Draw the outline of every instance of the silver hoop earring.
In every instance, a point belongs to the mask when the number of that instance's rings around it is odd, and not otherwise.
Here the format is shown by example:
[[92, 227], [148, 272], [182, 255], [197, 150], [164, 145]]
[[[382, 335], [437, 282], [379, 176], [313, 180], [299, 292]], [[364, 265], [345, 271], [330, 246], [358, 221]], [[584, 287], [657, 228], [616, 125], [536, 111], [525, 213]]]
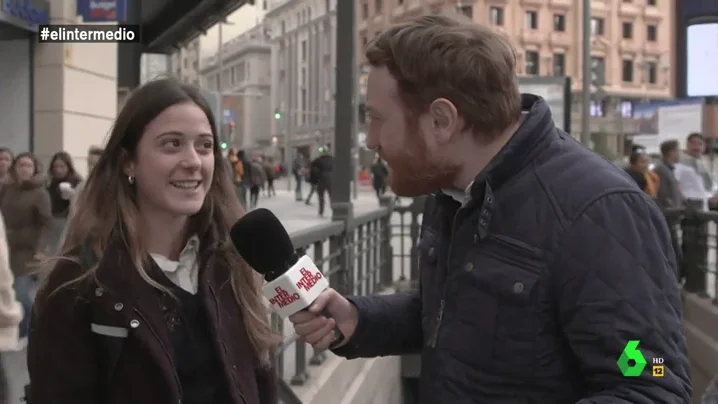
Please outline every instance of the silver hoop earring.
[[130, 185], [133, 185], [135, 181], [135, 177], [133, 176], [128, 176], [128, 181]]

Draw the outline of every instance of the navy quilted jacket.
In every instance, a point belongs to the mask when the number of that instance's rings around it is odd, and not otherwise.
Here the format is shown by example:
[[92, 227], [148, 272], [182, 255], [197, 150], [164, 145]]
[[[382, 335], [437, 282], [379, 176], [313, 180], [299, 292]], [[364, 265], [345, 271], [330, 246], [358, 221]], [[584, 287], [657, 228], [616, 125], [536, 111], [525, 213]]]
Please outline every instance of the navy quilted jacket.
[[[359, 311], [358, 329], [349, 344], [335, 352], [349, 358], [422, 353], [421, 404], [489, 403], [494, 404], [622, 404], [689, 403], [691, 391], [680, 299], [675, 273], [677, 265], [664, 217], [656, 206], [622, 170], [583, 147], [564, 132], [555, 128], [547, 103], [536, 96], [524, 95], [525, 121], [509, 143], [476, 179], [471, 190], [471, 200], [462, 207], [449, 196], [438, 194], [427, 203], [419, 246], [420, 290], [410, 294], [350, 298]], [[638, 377], [623, 377], [616, 363], [628, 340], [637, 340], [648, 365]], [[651, 359], [664, 358], [665, 377], [651, 377]]]

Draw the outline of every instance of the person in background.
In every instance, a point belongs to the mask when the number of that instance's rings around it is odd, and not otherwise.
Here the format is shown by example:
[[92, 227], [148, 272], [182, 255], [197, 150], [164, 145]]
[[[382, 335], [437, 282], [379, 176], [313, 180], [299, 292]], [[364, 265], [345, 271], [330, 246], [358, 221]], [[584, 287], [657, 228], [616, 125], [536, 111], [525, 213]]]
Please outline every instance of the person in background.
[[389, 173], [388, 168], [381, 158], [382, 157], [377, 156], [375, 162], [371, 165], [372, 180], [372, 184], [378, 199], [386, 193], [386, 189]]
[[[324, 215], [326, 200], [325, 195], [331, 202], [331, 185], [333, 169], [333, 163], [334, 159], [327, 147], [322, 147], [320, 151], [320, 155], [311, 162], [310, 169], [311, 175], [316, 175], [316, 190], [318, 201], [318, 213], [320, 217]], [[309, 196], [307, 200], [309, 202]]]
[[266, 187], [267, 197], [270, 198], [273, 196], [276, 196], [276, 191], [274, 188], [274, 182], [277, 175], [277, 167], [269, 156], [268, 157], [264, 159], [263, 166], [265, 171], [266, 179]]
[[[702, 157], [705, 150], [705, 137], [699, 133], [690, 133], [686, 139], [686, 148], [679, 163], [675, 164], [674, 173], [685, 199], [685, 206], [688, 211], [707, 211], [710, 205], [716, 202], [716, 198], [712, 195], [713, 181]], [[708, 262], [708, 224], [694, 215], [686, 214], [681, 223], [683, 245], [681, 250], [684, 257], [691, 257], [691, 266], [687, 261], [681, 271], [685, 279], [685, 289], [706, 296], [706, 278]]]
[[12, 177], [11, 176], [10, 168], [12, 164], [13, 158], [13, 154], [8, 148], [0, 147], [0, 190], [2, 186], [10, 182]]
[[249, 206], [251, 210], [252, 209], [257, 207], [260, 191], [264, 186], [266, 182], [266, 172], [261, 160], [261, 157], [257, 156], [251, 163], [250, 168], [251, 175], [250, 194], [250, 202]]
[[657, 176], [651, 174], [654, 174], [649, 171], [650, 159], [646, 153], [644, 148], [639, 146], [634, 146], [630, 155], [629, 156], [629, 164], [625, 171], [635, 181], [639, 188], [650, 196], [655, 198], [657, 195]]
[[234, 148], [230, 148], [228, 154], [228, 160], [230, 167], [230, 172], [232, 175], [233, 182], [236, 188], [238, 197], [242, 202], [242, 190], [244, 178], [244, 165], [242, 161], [237, 157], [237, 154]]
[[297, 150], [295, 156], [292, 166], [292, 173], [294, 177], [295, 181], [295, 201], [303, 201], [302, 190], [302, 184], [306, 175], [306, 158], [303, 153], [302, 153]]
[[[669, 140], [661, 143], [660, 148], [662, 158], [655, 166], [653, 172], [660, 178], [660, 186], [655, 201], [662, 210], [681, 209], [685, 207], [684, 197], [681, 191], [680, 185], [675, 176], [675, 165], [680, 161], [680, 146], [678, 140]], [[674, 250], [679, 258], [677, 262], [681, 262], [681, 250], [679, 242], [678, 233], [679, 223], [670, 217], [667, 217]], [[680, 268], [678, 270], [678, 277], [679, 281], [683, 279], [683, 275]]]
[[4, 216], [10, 254], [10, 265], [14, 275], [14, 286], [17, 299], [23, 304], [24, 317], [20, 326], [20, 340], [26, 343], [28, 323], [40, 268], [39, 264], [44, 258], [42, 251], [50, 237], [52, 225], [52, 217], [50, 197], [45, 187], [45, 179], [41, 172], [39, 163], [32, 153], [27, 152], [16, 155], [11, 168], [13, 178], [12, 182], [4, 187], [0, 193], [0, 211]]
[[53, 219], [53, 223], [50, 237], [48, 241], [50, 250], [53, 250], [58, 244], [62, 237], [70, 211], [71, 200], [75, 193], [75, 189], [83, 180], [76, 171], [69, 153], [62, 151], [55, 153], [51, 159], [48, 171], [49, 184], [47, 188], [50, 196]]
[[242, 163], [243, 180], [240, 185], [239, 194], [240, 192], [239, 198], [242, 205], [245, 209], [248, 205], [248, 191], [251, 187], [252, 180], [251, 177], [251, 163], [248, 158], [244, 150], [237, 150], [237, 157], [238, 161]]
[[[2, 352], [17, 350], [19, 341], [19, 325], [23, 317], [23, 309], [21, 304], [16, 300], [16, 296], [13, 288], [14, 278], [10, 266], [6, 231], [3, 217], [0, 212], [0, 359], [2, 356]], [[0, 404], [10, 404], [9, 389], [7, 373], [0, 360]]]
[[196, 88], [169, 79], [154, 80], [135, 90], [119, 112], [103, 156], [88, 179], [62, 250], [37, 297], [27, 355], [32, 404], [145, 404], [175, 403], [276, 404], [276, 373], [272, 367], [272, 333], [258, 275], [239, 258], [229, 237], [230, 226], [243, 215], [222, 153], [210, 106]]
[[680, 146], [678, 140], [668, 140], [660, 144], [661, 158], [652, 171], [660, 178], [660, 185], [656, 199], [657, 204], [663, 209], [683, 208], [685, 199], [681, 191], [681, 187], [674, 173], [676, 164], [678, 164], [680, 159]]

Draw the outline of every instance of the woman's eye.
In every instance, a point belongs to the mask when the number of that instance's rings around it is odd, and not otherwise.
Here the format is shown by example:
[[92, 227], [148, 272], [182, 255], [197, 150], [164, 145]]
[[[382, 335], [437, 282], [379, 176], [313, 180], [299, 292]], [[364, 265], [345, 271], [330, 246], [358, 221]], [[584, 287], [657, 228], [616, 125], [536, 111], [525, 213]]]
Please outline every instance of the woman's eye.
[[182, 144], [181, 143], [178, 139], [173, 139], [169, 140], [164, 141], [164, 145], [172, 146], [174, 147], [178, 147]]

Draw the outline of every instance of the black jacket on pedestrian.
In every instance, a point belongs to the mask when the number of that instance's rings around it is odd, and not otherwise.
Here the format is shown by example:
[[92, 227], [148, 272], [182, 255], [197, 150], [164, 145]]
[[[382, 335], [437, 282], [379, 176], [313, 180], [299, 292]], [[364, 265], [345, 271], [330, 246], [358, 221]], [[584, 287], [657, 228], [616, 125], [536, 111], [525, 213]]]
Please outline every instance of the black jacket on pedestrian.
[[[422, 353], [420, 404], [427, 404], [529, 404], [681, 404], [690, 402], [691, 387], [685, 339], [682, 330], [682, 310], [675, 274], [677, 264], [665, 220], [658, 208], [621, 169], [583, 147], [562, 130], [555, 128], [547, 102], [533, 95], [523, 95], [524, 121], [511, 140], [477, 177], [470, 189], [470, 200], [463, 205], [441, 192], [428, 200], [419, 244], [420, 288], [415, 293], [351, 298], [359, 313], [357, 330], [348, 344], [334, 352], [349, 358]], [[629, 340], [640, 340], [639, 348], [648, 364], [639, 377], [624, 377], [616, 363]], [[652, 358], [664, 359], [665, 377], [651, 377]]]
[[327, 154], [323, 154], [313, 160], [310, 164], [310, 183], [317, 185], [319, 187], [330, 188], [333, 169], [333, 156]]

